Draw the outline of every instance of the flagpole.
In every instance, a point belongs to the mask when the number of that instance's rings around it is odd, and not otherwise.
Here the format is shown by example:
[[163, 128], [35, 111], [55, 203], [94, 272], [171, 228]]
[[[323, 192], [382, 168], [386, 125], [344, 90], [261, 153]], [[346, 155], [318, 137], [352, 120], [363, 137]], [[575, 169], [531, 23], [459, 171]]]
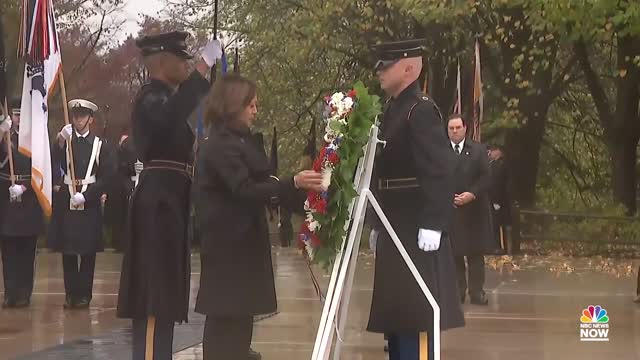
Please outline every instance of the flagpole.
[[[6, 136], [7, 152], [9, 161], [10, 171], [10, 177], [12, 186], [15, 185], [15, 176], [14, 163], [12, 147], [11, 133], [11, 129], [4, 135]], [[4, 112], [5, 116], [9, 116], [8, 109], [7, 100], [5, 96], [3, 107]]]
[[[70, 124], [66, 91], [63, 69], [61, 67], [59, 75], [59, 79], [61, 92], [64, 112], [65, 126]], [[76, 192], [76, 185], [75, 166], [74, 157], [73, 159], [72, 140], [72, 135], [67, 141], [67, 153], [71, 166], [69, 166], [71, 174], [70, 175], [73, 186], [71, 186], [72, 190], [72, 197]]]

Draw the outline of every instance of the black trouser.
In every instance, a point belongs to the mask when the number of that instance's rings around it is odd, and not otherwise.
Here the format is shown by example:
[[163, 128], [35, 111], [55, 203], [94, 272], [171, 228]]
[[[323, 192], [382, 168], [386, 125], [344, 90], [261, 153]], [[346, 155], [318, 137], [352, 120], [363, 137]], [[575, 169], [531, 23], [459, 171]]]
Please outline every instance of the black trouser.
[[[484, 292], [483, 288], [485, 280], [485, 265], [484, 256], [480, 255], [475, 255], [473, 256], [467, 256], [468, 272], [464, 256], [456, 256], [455, 259], [459, 291], [461, 296], [465, 295], [468, 288], [470, 297], [474, 298], [481, 296]], [[468, 286], [467, 285], [467, 272], [468, 274]]]
[[142, 320], [133, 320], [133, 360], [172, 360], [172, 350], [174, 330], [174, 321], [161, 321], [153, 318]]
[[96, 258], [96, 254], [74, 255], [76, 254], [63, 254], [62, 256], [64, 275], [65, 292], [68, 297], [75, 300], [84, 299], [91, 301], [92, 293]]
[[2, 255], [5, 299], [16, 301], [29, 301], [32, 294], [34, 281], [34, 265], [36, 249], [37, 236], [14, 237], [2, 236], [1, 243], [1, 249]]
[[432, 334], [431, 336], [432, 331], [425, 333], [420, 333], [386, 334], [389, 344], [389, 360], [430, 360], [434, 359], [434, 340]]
[[219, 317], [207, 316], [205, 324], [203, 343], [203, 360], [216, 360], [220, 359], [229, 360], [246, 360], [249, 352], [253, 333], [253, 316], [239, 317]]

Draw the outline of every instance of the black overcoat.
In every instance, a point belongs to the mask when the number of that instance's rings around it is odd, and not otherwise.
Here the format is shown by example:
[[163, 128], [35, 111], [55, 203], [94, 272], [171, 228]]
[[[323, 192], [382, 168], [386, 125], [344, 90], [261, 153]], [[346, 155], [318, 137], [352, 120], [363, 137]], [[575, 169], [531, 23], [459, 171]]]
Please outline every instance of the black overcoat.
[[[140, 176], [139, 183], [130, 200], [128, 242], [123, 260], [117, 312], [119, 317], [141, 319], [152, 316], [167, 321], [182, 322], [187, 320], [190, 286], [190, 246], [188, 236], [191, 178], [184, 173], [173, 170], [144, 170]], [[134, 146], [139, 160], [146, 164], [155, 159], [180, 163], [191, 163], [193, 159], [194, 132], [187, 120], [209, 88], [209, 82], [196, 71], [175, 90], [159, 80], [153, 80], [142, 88], [135, 100], [132, 117]]]
[[489, 200], [490, 174], [489, 163], [485, 145], [466, 139], [460, 155], [456, 155], [449, 142], [448, 150], [454, 155], [456, 167], [455, 174], [455, 190], [457, 195], [466, 192], [474, 193], [476, 199], [468, 204], [454, 209], [454, 216], [450, 228], [451, 245], [455, 256], [492, 255], [498, 247], [495, 239]]
[[[101, 196], [106, 193], [109, 185], [113, 180], [116, 169], [114, 151], [107, 143], [102, 142], [96, 162], [93, 167], [91, 174], [96, 177], [96, 182], [88, 185], [86, 190], [83, 194], [86, 200], [83, 210], [70, 210], [70, 187], [62, 181], [58, 192], [54, 187], [52, 216], [48, 232], [48, 245], [52, 250], [66, 254], [93, 254], [104, 250], [103, 227], [103, 217], [101, 201]], [[94, 142], [102, 141], [97, 137], [89, 133], [85, 138], [76, 136], [75, 131], [72, 137], [72, 148], [76, 180], [81, 180], [85, 178], [90, 160]], [[55, 171], [62, 168], [62, 178], [68, 173], [66, 143], [61, 148], [56, 141], [52, 146], [52, 167]], [[82, 186], [76, 186], [76, 192], [82, 191]]]
[[207, 315], [226, 316], [248, 316], [275, 312], [277, 307], [268, 227], [266, 217], [266, 206], [277, 202], [284, 206], [303, 207], [304, 193], [296, 191], [291, 178], [277, 180], [262, 148], [248, 130], [234, 130], [226, 128], [212, 130], [200, 148], [198, 157], [195, 205], [196, 222], [200, 232], [202, 269], [196, 311]]
[[[446, 329], [464, 326], [464, 320], [459, 301], [454, 264], [446, 234], [447, 225], [450, 220], [453, 198], [451, 153], [446, 150], [447, 142], [441, 117], [435, 104], [421, 93], [418, 84], [414, 83], [386, 104], [381, 126], [382, 138], [387, 142], [376, 160], [374, 180], [371, 186], [379, 185], [375, 194], [400, 240], [441, 308], [441, 328]], [[387, 232], [376, 222], [381, 232], [377, 242], [373, 296], [368, 331], [387, 333], [417, 332], [433, 329], [433, 313], [429, 304]], [[419, 249], [417, 243], [419, 228], [442, 231], [444, 235], [439, 250], [434, 252], [425, 252]]]

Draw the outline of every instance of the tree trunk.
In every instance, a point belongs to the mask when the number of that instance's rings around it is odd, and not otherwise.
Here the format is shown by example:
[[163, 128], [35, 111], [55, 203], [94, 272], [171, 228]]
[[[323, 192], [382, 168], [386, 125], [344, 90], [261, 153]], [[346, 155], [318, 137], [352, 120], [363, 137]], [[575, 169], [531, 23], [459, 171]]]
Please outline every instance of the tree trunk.
[[518, 128], [513, 129], [507, 134], [506, 143], [507, 158], [509, 162], [508, 168], [510, 172], [509, 176], [512, 180], [512, 186], [513, 196], [521, 208], [532, 208], [535, 204], [536, 188], [541, 146], [544, 135], [546, 121], [545, 121], [549, 106], [528, 107], [528, 111], [524, 114], [528, 120], [526, 124]]
[[614, 201], [625, 206], [628, 215], [633, 215], [637, 211], [636, 198], [636, 187], [637, 183], [636, 168], [637, 157], [636, 150], [638, 139], [633, 136], [627, 136], [619, 133], [615, 140], [610, 142], [609, 147], [612, 163], [612, 179], [613, 195]]

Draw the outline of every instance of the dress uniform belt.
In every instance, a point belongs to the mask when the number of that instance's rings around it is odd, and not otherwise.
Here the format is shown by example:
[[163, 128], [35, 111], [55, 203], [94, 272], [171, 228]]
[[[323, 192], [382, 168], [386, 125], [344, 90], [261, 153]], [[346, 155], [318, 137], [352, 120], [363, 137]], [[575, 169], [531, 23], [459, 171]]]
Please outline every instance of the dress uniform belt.
[[153, 160], [144, 164], [143, 172], [151, 170], [170, 170], [179, 172], [186, 176], [190, 179], [194, 176], [194, 169], [193, 165], [185, 163], [178, 162], [166, 160]]
[[84, 179], [79, 179], [75, 180], [75, 184], [69, 176], [65, 176], [64, 179], [64, 183], [67, 185], [83, 186], [92, 184], [96, 182], [96, 177], [95, 175]]
[[378, 190], [386, 190], [407, 189], [416, 188], [420, 187], [417, 178], [413, 177], [414, 178], [398, 178], [378, 179]]
[[[18, 174], [14, 175], [14, 180], [17, 182], [29, 182], [31, 179], [31, 175], [16, 175]], [[12, 181], [11, 180], [11, 176], [8, 174], [4, 173], [0, 173], [0, 180]]]

